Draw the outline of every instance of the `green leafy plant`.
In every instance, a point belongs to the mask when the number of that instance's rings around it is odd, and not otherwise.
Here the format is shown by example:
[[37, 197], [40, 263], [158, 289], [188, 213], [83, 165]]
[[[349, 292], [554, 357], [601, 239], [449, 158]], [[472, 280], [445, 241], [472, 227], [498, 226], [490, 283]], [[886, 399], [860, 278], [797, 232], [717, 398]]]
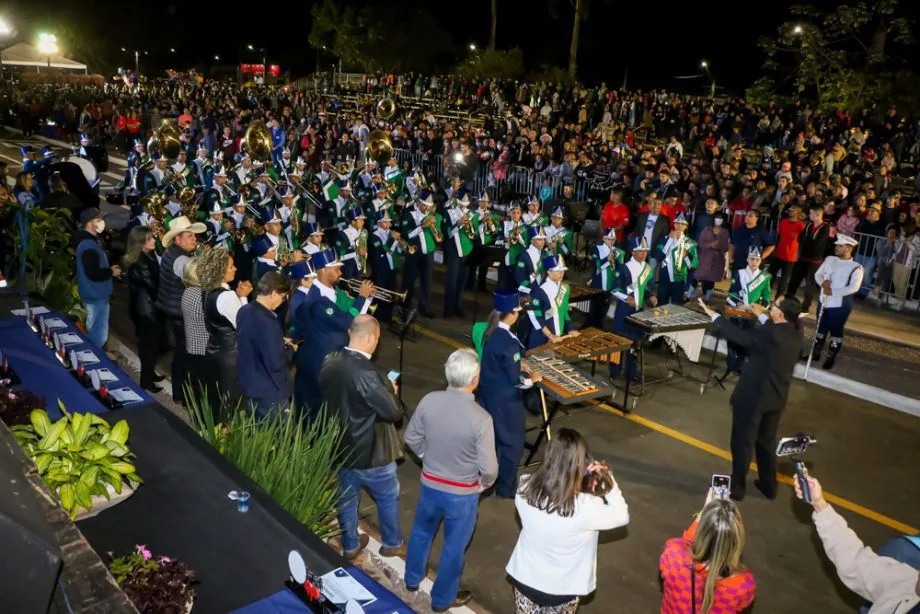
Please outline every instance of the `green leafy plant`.
[[[25, 252], [27, 284], [30, 290], [39, 294], [50, 309], [72, 315], [77, 321], [85, 321], [85, 311], [79, 298], [73, 269], [74, 250], [68, 245], [73, 234], [71, 217], [68, 211], [57, 209], [43, 209], [35, 207], [29, 211], [28, 226], [29, 241]], [[14, 228], [14, 239], [16, 246], [21, 243], [18, 223]]]
[[217, 422], [206, 394], [195, 394], [187, 387], [186, 397], [189, 401], [189, 412], [193, 427], [199, 435], [247, 475], [280, 505], [323, 540], [336, 534], [335, 514], [340, 495], [337, 484], [337, 475], [342, 465], [339, 449], [341, 440], [341, 429], [337, 420], [322, 409], [316, 418], [308, 422], [298, 417], [295, 406], [262, 419], [243, 409], [241, 400], [225, 401], [222, 407], [228, 422]]
[[140, 613], [181, 614], [187, 612], [195, 597], [194, 585], [198, 580], [197, 575], [183, 563], [166, 556], [155, 557], [145, 545], [137, 545], [134, 552], [129, 555], [113, 558], [108, 567], [116, 581]]
[[121, 495], [125, 479], [135, 489], [142, 481], [131, 462], [134, 456], [126, 446], [130, 428], [125, 420], [121, 420], [112, 427], [105, 420], [94, 414], [70, 414], [60, 402], [63, 417], [52, 424], [45, 410], [36, 409], [30, 413], [30, 425], [20, 425], [10, 428], [16, 439], [35, 463], [41, 477], [52, 491], [57, 494], [63, 508], [73, 520], [81, 508], [92, 510], [92, 496], [103, 496], [110, 500], [109, 487]]

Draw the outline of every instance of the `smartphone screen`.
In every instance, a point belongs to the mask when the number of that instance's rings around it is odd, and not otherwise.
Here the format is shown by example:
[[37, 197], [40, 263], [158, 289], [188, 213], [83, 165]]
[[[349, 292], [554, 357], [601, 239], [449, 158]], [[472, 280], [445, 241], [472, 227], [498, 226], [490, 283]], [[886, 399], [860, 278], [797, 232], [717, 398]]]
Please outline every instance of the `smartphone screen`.
[[400, 372], [397, 370], [391, 370], [388, 374], [388, 378], [390, 381], [395, 383], [398, 382], [400, 376]]
[[731, 483], [731, 479], [729, 475], [714, 474], [712, 477], [711, 485], [717, 496], [724, 497], [729, 495]]

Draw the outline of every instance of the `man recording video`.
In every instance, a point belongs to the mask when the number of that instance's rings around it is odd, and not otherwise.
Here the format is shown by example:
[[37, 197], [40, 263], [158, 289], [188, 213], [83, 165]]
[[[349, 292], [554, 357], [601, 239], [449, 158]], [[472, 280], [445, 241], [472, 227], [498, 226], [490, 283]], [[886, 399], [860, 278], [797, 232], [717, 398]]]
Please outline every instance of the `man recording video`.
[[747, 307], [757, 316], [761, 326], [748, 330], [743, 330], [710, 308], [700, 298], [699, 303], [712, 320], [724, 339], [743, 348], [747, 353], [749, 360], [731, 396], [733, 416], [731, 438], [732, 466], [731, 499], [742, 501], [745, 495], [746, 474], [753, 455], [756, 455], [759, 479], [754, 484], [768, 499], [775, 499], [777, 487], [774, 450], [781, 414], [786, 404], [795, 365], [801, 351], [803, 335], [799, 322], [801, 304], [797, 299], [788, 298], [767, 308], [759, 304], [752, 304]]
[[[890, 557], [878, 555], [863, 543], [842, 517], [825, 501], [821, 484], [813, 477], [807, 475], [806, 479], [813, 509], [812, 517], [826, 554], [835, 567], [842, 582], [851, 590], [872, 603], [868, 614], [904, 613], [909, 614], [919, 611], [917, 607], [920, 602], [920, 574], [915, 567]], [[799, 480], [795, 480], [795, 490], [798, 498], [803, 499], [804, 494]]]

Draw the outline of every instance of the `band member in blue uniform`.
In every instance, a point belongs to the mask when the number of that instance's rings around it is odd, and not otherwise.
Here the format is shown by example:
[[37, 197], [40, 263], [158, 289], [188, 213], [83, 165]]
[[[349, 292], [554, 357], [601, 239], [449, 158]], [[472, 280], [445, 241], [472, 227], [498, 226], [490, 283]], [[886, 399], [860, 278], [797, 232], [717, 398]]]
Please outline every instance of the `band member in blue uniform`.
[[528, 248], [518, 256], [514, 269], [514, 277], [518, 293], [529, 294], [545, 280], [545, 273], [542, 260], [546, 254], [545, 250], [546, 238], [542, 226], [527, 226], [526, 231], [530, 244]]
[[328, 248], [323, 242], [324, 232], [323, 228], [317, 223], [308, 222], [304, 226], [304, 235], [306, 240], [301, 246], [302, 251], [309, 256]]
[[366, 275], [368, 271], [368, 231], [364, 228], [366, 220], [363, 210], [359, 207], [351, 207], [345, 211], [345, 216], [349, 224], [341, 232], [337, 233], [334, 244], [337, 254], [343, 265], [342, 275], [346, 278], [351, 279]]
[[668, 235], [662, 238], [657, 248], [658, 260], [661, 263], [658, 282], [658, 302], [663, 305], [670, 303], [681, 305], [685, 302], [689, 274], [698, 267], [698, 244], [686, 235], [688, 223], [682, 212], [673, 221], [673, 228]]
[[323, 361], [327, 354], [342, 348], [348, 343], [348, 329], [354, 317], [360, 313], [367, 313], [371, 305], [373, 286], [370, 281], [363, 282], [358, 297], [353, 299], [335, 285], [341, 275], [342, 265], [331, 248], [313, 255], [311, 261], [317, 277], [299, 305], [290, 322], [296, 331], [308, 331], [309, 335], [299, 346], [296, 357], [295, 402], [299, 410], [312, 417], [322, 404], [322, 396], [318, 378]]
[[528, 315], [533, 328], [526, 341], [529, 349], [560, 340], [564, 336], [577, 336], [579, 331], [573, 330], [570, 314], [570, 286], [562, 280], [567, 269], [562, 255], [550, 255], [543, 258], [542, 266], [546, 272], [547, 279], [531, 292], [531, 300]]
[[494, 309], [490, 315], [488, 325], [484, 333], [479, 387], [477, 391], [479, 403], [492, 417], [499, 464], [499, 473], [495, 486], [495, 494], [501, 498], [514, 498], [517, 488], [517, 470], [524, 448], [526, 427], [525, 422], [526, 413], [523, 390], [529, 388], [541, 379], [539, 375], [522, 376], [521, 359], [526, 349], [512, 330], [520, 315], [519, 294], [512, 289], [498, 288], [494, 294]]
[[827, 370], [832, 369], [843, 341], [844, 327], [852, 309], [854, 296], [860, 289], [864, 274], [863, 266], [852, 258], [858, 242], [855, 238], [839, 234], [835, 242], [835, 255], [826, 258], [815, 274], [815, 280], [821, 288], [820, 300], [822, 310], [813, 348], [813, 360], [819, 360], [827, 335], [832, 337], [827, 357], [821, 368]]
[[[289, 313], [293, 316], [297, 309], [305, 300], [310, 288], [311, 288], [316, 277], [316, 273], [311, 263], [311, 258], [292, 263], [287, 268], [288, 275], [292, 283], [292, 292]], [[306, 330], [299, 330], [294, 332], [296, 336], [304, 339], [308, 337], [310, 331]]]
[[[612, 332], [626, 338], [636, 340], [641, 339], [641, 331], [627, 322], [627, 317], [643, 309], [648, 301], [653, 307], [659, 302], [652, 292], [654, 272], [647, 261], [649, 246], [644, 236], [629, 237], [631, 259], [618, 267], [613, 293], [617, 300], [613, 323]], [[638, 363], [632, 351], [623, 354], [619, 364], [611, 362], [609, 366], [609, 373], [611, 380], [618, 377], [625, 361], [628, 378], [633, 381], [639, 381]]]
[[[730, 306], [743, 309], [752, 304], [767, 306], [772, 302], [771, 277], [768, 273], [760, 269], [761, 261], [761, 253], [758, 248], [752, 246], [749, 250], [747, 258], [748, 267], [733, 270], [732, 281], [726, 301]], [[746, 359], [746, 353], [742, 347], [732, 343], [728, 343], [726, 365], [729, 372], [740, 373]], [[753, 318], [732, 318], [733, 323], [743, 330], [749, 330], [754, 328], [755, 322]]]

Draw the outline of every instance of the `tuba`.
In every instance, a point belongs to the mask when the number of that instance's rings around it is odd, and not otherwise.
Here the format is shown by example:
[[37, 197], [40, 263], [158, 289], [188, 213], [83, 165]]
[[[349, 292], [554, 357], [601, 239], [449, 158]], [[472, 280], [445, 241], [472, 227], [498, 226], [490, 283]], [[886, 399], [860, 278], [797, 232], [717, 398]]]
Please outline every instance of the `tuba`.
[[140, 198], [139, 203], [148, 214], [150, 218], [149, 226], [155, 239], [159, 241], [167, 231], [165, 221], [167, 213], [165, 206], [168, 201], [168, 197], [162, 192], [154, 192]]
[[158, 151], [167, 159], [173, 159], [177, 157], [182, 148], [178, 126], [173, 120], [167, 119], [163, 119], [156, 128], [155, 133]]
[[376, 114], [379, 119], [386, 121], [390, 120], [396, 115], [397, 109], [395, 101], [390, 98], [384, 98], [376, 105]]
[[253, 121], [247, 128], [243, 136], [241, 144], [250, 155], [253, 161], [266, 162], [271, 159], [271, 146], [272, 142], [270, 129], [263, 121]]
[[368, 135], [367, 153], [380, 167], [384, 167], [392, 157], [393, 153], [393, 146], [389, 135], [384, 131], [379, 129], [375, 129]]

